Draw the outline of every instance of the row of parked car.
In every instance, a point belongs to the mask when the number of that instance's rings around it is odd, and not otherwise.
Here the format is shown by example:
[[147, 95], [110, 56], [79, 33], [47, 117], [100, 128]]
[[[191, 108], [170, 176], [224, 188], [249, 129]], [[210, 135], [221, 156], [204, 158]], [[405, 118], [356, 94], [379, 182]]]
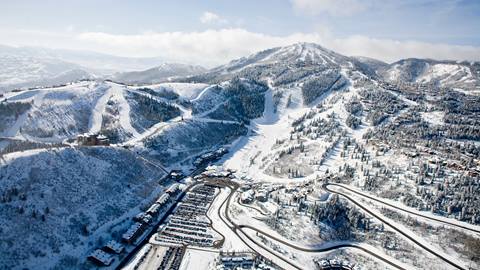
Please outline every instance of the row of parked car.
[[211, 226], [209, 221], [206, 217], [207, 212], [214, 198], [215, 192], [215, 187], [204, 185], [200, 185], [195, 187], [187, 193], [184, 199], [175, 210], [175, 211], [166, 225], [161, 227], [156, 238], [159, 241], [180, 244], [190, 244], [200, 246], [211, 246], [213, 242], [213, 236], [210, 232], [209, 227]]

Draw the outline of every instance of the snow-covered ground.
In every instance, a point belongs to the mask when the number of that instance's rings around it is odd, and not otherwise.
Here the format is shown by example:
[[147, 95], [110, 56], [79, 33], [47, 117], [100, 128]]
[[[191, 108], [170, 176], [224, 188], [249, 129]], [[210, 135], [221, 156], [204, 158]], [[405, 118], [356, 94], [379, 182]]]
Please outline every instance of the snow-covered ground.
[[215, 260], [217, 256], [218, 258], [218, 253], [214, 251], [210, 251], [197, 249], [193, 249], [189, 248], [186, 252], [182, 261], [180, 268], [182, 270], [188, 270], [192, 269], [205, 270], [215, 269]]
[[[15, 112], [0, 116], [0, 133], [2, 150], [14, 139], [26, 143], [69, 142], [78, 135], [87, 132], [108, 134], [115, 139], [115, 145], [108, 147], [46, 149], [19, 151], [0, 156], [1, 198], [6, 202], [0, 213], [1, 233], [8, 236], [0, 248], [12, 253], [0, 266], [19, 268], [16, 262], [21, 261], [27, 266], [75, 268], [92, 248], [103, 243], [104, 238], [115, 237], [131, 223], [131, 217], [164, 189], [157, 184], [163, 168], [189, 170], [197, 157], [226, 145], [230, 152], [216, 163], [234, 171], [237, 182], [269, 185], [275, 183], [299, 190], [294, 196], [281, 190], [269, 191], [268, 202], [254, 201], [250, 208], [237, 204], [238, 193], [234, 195], [229, 212], [237, 224], [252, 226], [293, 245], [310, 249], [330, 246], [342, 242], [332, 232], [335, 228], [314, 217], [311, 212], [301, 211], [299, 200], [308, 205], [331, 205], [334, 198], [321, 187], [322, 179], [328, 175], [357, 189], [376, 197], [391, 196], [385, 202], [426, 215], [432, 214], [406, 207], [401, 199], [417, 192], [413, 169], [422, 157], [409, 157], [409, 152], [369, 138], [376, 129], [367, 117], [373, 112], [385, 117], [377, 126], [402, 123], [402, 118], [424, 103], [400, 91], [382, 89], [382, 82], [373, 80], [363, 73], [347, 58], [316, 45], [302, 44], [269, 50], [236, 61], [212, 71], [211, 77], [229, 78], [250, 70], [259, 72], [268, 86], [259, 95], [264, 103], [263, 114], [255, 119], [246, 115], [252, 111], [256, 118], [260, 113], [257, 95], [241, 96], [251, 88], [229, 88], [235, 80], [216, 84], [190, 83], [166, 83], [138, 86], [128, 86], [106, 81], [89, 81], [73, 83], [65, 86], [6, 93], [1, 103], [11, 105]], [[221, 207], [231, 190], [223, 188], [208, 213], [215, 230], [226, 239], [221, 249], [188, 248], [181, 269], [211, 269], [219, 251], [245, 251], [249, 249], [244, 240], [262, 255], [287, 269], [295, 268], [279, 258], [285, 257], [301, 269], [315, 269], [314, 259], [350, 255], [368, 269], [388, 268], [382, 262], [374, 260], [367, 254], [349, 249], [342, 249], [326, 253], [301, 251], [267, 237], [250, 229], [236, 230], [240, 237], [223, 221], [225, 206]], [[437, 269], [449, 269], [448, 265], [394, 230], [396, 228], [450, 260], [466, 266], [469, 262], [462, 252], [443, 245], [416, 228], [402, 224], [402, 219], [384, 218], [395, 226], [384, 230], [381, 221], [369, 216], [367, 224], [372, 224], [373, 230], [351, 228], [352, 239], [343, 242], [357, 244], [410, 269], [431, 266]], [[408, 78], [411, 65], [407, 63], [391, 65], [386, 75], [393, 81], [398, 78], [425, 83], [437, 82], [447, 85], [474, 85], [470, 68], [463, 64], [421, 63], [412, 78]], [[314, 82], [331, 84], [331, 78], [315, 68], [312, 62], [331, 70], [343, 84], [338, 88], [330, 87], [306, 101], [305, 84]], [[421, 119], [431, 127], [440, 128], [448, 124], [443, 121], [447, 113], [432, 105], [433, 109], [420, 112]], [[147, 256], [146, 268], [156, 268], [166, 249], [150, 242], [138, 256]], [[354, 196], [377, 215], [383, 215], [382, 207]], [[159, 120], [158, 106], [175, 112], [167, 118]], [[359, 112], [352, 113], [346, 106], [355, 99], [361, 106]], [[399, 105], [399, 110], [387, 104], [388, 109], [375, 107], [386, 100]], [[353, 203], [342, 199], [348, 214], [355, 213]], [[383, 93], [369, 101], [365, 93]], [[271, 225], [274, 218], [279, 218], [282, 228]], [[438, 227], [438, 222], [422, 219], [425, 224]], [[346, 122], [353, 118], [361, 122], [355, 127]], [[46, 237], [53, 228], [60, 228], [55, 235]], [[178, 93], [171, 99], [161, 95]], [[303, 189], [300, 184], [315, 183]], [[393, 242], [398, 245], [391, 249], [387, 245]], [[29, 246], [29, 254], [20, 248]], [[135, 260], [127, 268], [135, 269]], [[441, 219], [457, 222], [447, 216]], [[469, 91], [458, 88], [466, 96]], [[242, 78], [235, 83], [249, 82]], [[434, 97], [427, 95], [426, 100], [432, 101]], [[13, 252], [20, 254], [14, 261]], [[247, 236], [258, 241], [254, 244]]]
[[110, 147], [95, 147], [82, 149], [66, 148], [47, 150], [33, 150], [6, 155], [0, 162], [0, 176], [2, 180], [1, 194], [10, 198], [0, 209], [0, 221], [2, 233], [0, 264], [2, 268], [19, 269], [24, 267], [49, 269], [54, 267], [67, 268], [78, 268], [86, 263], [85, 259], [92, 250], [109, 239], [116, 237], [130, 226], [130, 218], [135, 215], [164, 189], [158, 183], [158, 179], [163, 176], [163, 172], [137, 158], [127, 150]]

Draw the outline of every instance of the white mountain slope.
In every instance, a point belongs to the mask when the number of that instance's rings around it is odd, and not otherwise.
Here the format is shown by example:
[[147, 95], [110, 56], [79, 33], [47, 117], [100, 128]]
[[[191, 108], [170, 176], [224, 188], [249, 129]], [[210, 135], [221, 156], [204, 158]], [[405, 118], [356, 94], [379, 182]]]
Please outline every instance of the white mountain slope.
[[150, 84], [157, 83], [174, 79], [175, 77], [184, 76], [194, 75], [202, 73], [206, 71], [206, 69], [200, 66], [189, 65], [174, 63], [165, 63], [161, 65], [156, 67], [141, 71], [135, 71], [119, 73], [114, 74], [111, 78], [113, 80], [119, 82], [131, 84]]
[[210, 71], [213, 73], [237, 73], [245, 69], [257, 67], [264, 67], [268, 66], [273, 69], [277, 63], [281, 67], [287, 66], [291, 68], [299, 68], [307, 66], [328, 67], [338, 67], [342, 65], [347, 65], [350, 60], [346, 57], [325, 48], [317, 44], [309, 43], [298, 43], [293, 45], [284, 47], [279, 47], [262, 51], [240, 59], [234, 60], [227, 64], [213, 69]]
[[[37, 89], [20, 92], [13, 92], [6, 94], [0, 108], [5, 108], [8, 112], [0, 116], [0, 136], [37, 142], [61, 142], [65, 140], [74, 138], [81, 133], [115, 133], [115, 142], [121, 142], [134, 137], [138, 137], [140, 133], [157, 123], [156, 119], [165, 121], [180, 115], [179, 105], [167, 105], [178, 101], [173, 100], [157, 99], [149, 100], [150, 94], [146, 93], [121, 85], [109, 82], [101, 82], [88, 81], [72, 84], [67, 86], [41, 89]], [[199, 91], [207, 85], [171, 84], [166, 85], [154, 85], [152, 89], [168, 89], [179, 89], [178, 93], [194, 96], [195, 91]]]
[[433, 60], [413, 59], [405, 59], [392, 64], [387, 67], [382, 67], [378, 68], [378, 74], [388, 81], [396, 81], [420, 83], [429, 83], [438, 84], [439, 86], [460, 88], [466, 90], [480, 90], [480, 63], [472, 62], [437, 61]]

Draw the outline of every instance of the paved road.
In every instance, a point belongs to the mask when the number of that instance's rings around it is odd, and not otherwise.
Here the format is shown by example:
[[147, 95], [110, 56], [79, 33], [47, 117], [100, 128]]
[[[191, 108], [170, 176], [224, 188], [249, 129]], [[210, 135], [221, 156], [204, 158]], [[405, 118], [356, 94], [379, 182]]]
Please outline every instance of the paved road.
[[[218, 209], [218, 214], [220, 218], [225, 224], [227, 226], [231, 229], [234, 234], [238, 236], [241, 241], [249, 248], [257, 254], [262, 254], [258, 250], [242, 238], [238, 231], [242, 232], [244, 236], [259, 247], [266, 252], [279, 259], [283, 261], [292, 267], [299, 270], [303, 270], [304, 269], [296, 265], [289, 260], [276, 254], [268, 249], [262, 248], [262, 244], [258, 243], [255, 239], [253, 239], [239, 228], [238, 225], [233, 222], [229, 216], [229, 211], [228, 211], [230, 203], [234, 193], [238, 188], [238, 184], [232, 181], [228, 181], [228, 184], [224, 185], [231, 190], [229, 195], [220, 206]], [[225, 218], [221, 215], [221, 209], [224, 208], [224, 212]]]
[[[234, 232], [238, 236], [243, 240], [236, 230], [241, 231], [243, 235], [258, 246], [262, 247], [262, 244], [248, 235], [243, 229], [249, 229], [261, 234], [271, 239], [297, 250], [305, 252], [318, 253], [326, 252], [338, 249], [347, 248], [352, 248], [360, 250], [380, 260], [397, 269], [406, 270], [405, 268], [397, 264], [387, 257], [384, 257], [366, 248], [359, 245], [353, 244], [338, 244], [325, 248], [310, 248], [302, 247], [298, 246], [279, 238], [273, 236], [261, 230], [249, 225], [238, 225], [232, 221], [228, 214], [228, 209], [234, 192], [232, 191], [227, 200], [223, 202], [227, 204], [225, 208], [225, 217], [228, 219], [226, 220], [234, 226], [230, 226], [226, 221], [222, 219]], [[264, 248], [264, 250], [281, 260], [287, 263], [293, 267], [297, 269], [304, 269], [292, 263], [292, 262], [274, 253], [269, 250]], [[223, 205], [218, 209], [220, 210]]]
[[445, 262], [458, 269], [466, 270], [466, 268], [449, 259], [450, 258], [446, 258], [441, 254], [440, 254], [435, 250], [419, 241], [414, 237], [405, 232], [397, 227], [389, 221], [385, 220], [382, 216], [377, 214], [366, 207], [362, 204], [358, 202], [353, 198], [341, 192], [334, 190], [328, 188], [329, 185], [335, 185], [333, 184], [327, 183], [322, 186], [326, 191], [332, 193], [337, 194], [346, 198], [350, 201], [369, 214], [373, 216], [382, 222], [390, 227], [394, 230], [407, 238], [423, 249], [436, 256]]
[[456, 223], [450, 222], [446, 220], [426, 215], [416, 212], [400, 207], [394, 205], [372, 196], [366, 194], [355, 190], [348, 187], [344, 185], [335, 183], [328, 183], [327, 187], [328, 186], [337, 186], [356, 194], [357, 195], [364, 197], [382, 204], [386, 205], [390, 207], [407, 213], [427, 219], [433, 220], [437, 222], [445, 224], [467, 230], [472, 232], [479, 233], [480, 233], [480, 229], [476, 229]]
[[[229, 207], [234, 194], [238, 190], [239, 184], [228, 179], [220, 181], [212, 181], [218, 185], [230, 189], [230, 193], [217, 210], [220, 218], [244, 244], [257, 254], [267, 253], [272, 256], [284, 262], [293, 268], [301, 270], [303, 268], [297, 265], [290, 260], [279, 255], [267, 248], [255, 238], [250, 236], [245, 230], [252, 230], [286, 246], [303, 252], [320, 253], [345, 248], [352, 248], [360, 250], [377, 259], [397, 269], [405, 270], [405, 268], [390, 259], [391, 258], [380, 255], [358, 244], [339, 244], [323, 248], [309, 248], [295, 245], [280, 238], [273, 236], [268, 233], [249, 225], [240, 225], [235, 223], [229, 216]], [[395, 226], [381, 216], [371, 211], [353, 198], [339, 191], [329, 189], [328, 186], [339, 186], [360, 195], [376, 201], [383, 202], [377, 199], [347, 188], [341, 185], [330, 183], [322, 185], [324, 189], [331, 193], [337, 194], [346, 198], [363, 210], [376, 218], [407, 238], [422, 248], [458, 269], [465, 269], [464, 267], [444, 257], [428, 246], [416, 240], [416, 239]], [[420, 216], [455, 226], [456, 224], [451, 224], [447, 221], [438, 220], [433, 217], [418, 215]], [[189, 188], [200, 184], [213, 182], [208, 180], [199, 182]], [[384, 204], [398, 209], [393, 205], [386, 203]], [[145, 238], [147, 243], [150, 237]], [[139, 248], [144, 244], [143, 243], [137, 247]], [[412, 211], [411, 214], [417, 214]], [[247, 238], [250, 243], [244, 239]], [[222, 208], [224, 212], [222, 216]], [[263, 252], [259, 252], [260, 248]], [[467, 227], [465, 229], [472, 229]], [[124, 262], [128, 261], [126, 258]], [[405, 209], [399, 209], [405, 211]], [[134, 252], [130, 256], [133, 256]]]

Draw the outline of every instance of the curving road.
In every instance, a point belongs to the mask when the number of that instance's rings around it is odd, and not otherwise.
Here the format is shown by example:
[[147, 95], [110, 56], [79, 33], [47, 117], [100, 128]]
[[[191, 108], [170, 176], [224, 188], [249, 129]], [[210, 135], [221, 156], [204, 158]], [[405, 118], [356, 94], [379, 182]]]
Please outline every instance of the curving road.
[[[352, 248], [360, 250], [393, 267], [397, 269], [406, 270], [405, 268], [392, 261], [388, 257], [384, 257], [362, 246], [354, 244], [339, 244], [333, 245], [329, 247], [323, 248], [309, 248], [298, 246], [279, 238], [273, 236], [261, 230], [249, 225], [240, 225], [233, 222], [229, 215], [228, 211], [234, 192], [236, 188], [229, 187], [232, 191], [226, 200], [222, 204], [218, 209], [219, 215], [224, 223], [231, 228], [234, 233], [251, 249], [258, 253], [258, 252], [245, 242], [241, 237], [238, 232], [239, 231], [249, 240], [261, 248], [263, 245], [264, 244], [260, 243], [245, 232], [244, 229], [249, 229], [266, 236], [278, 242], [297, 250], [305, 252], [318, 253], [326, 252], [338, 249], [347, 248]], [[270, 254], [281, 260], [285, 262], [291, 266], [297, 269], [302, 269], [302, 268], [294, 264], [289, 260], [285, 259], [284, 257], [280, 256], [266, 248], [262, 248], [264, 250]], [[224, 207], [224, 211], [226, 220], [225, 221], [219, 211]], [[226, 204], [225, 208], [224, 206], [225, 202]]]
[[253, 230], [264, 235], [265, 236], [283, 244], [297, 250], [310, 253], [321, 253], [330, 251], [343, 248], [352, 248], [360, 250], [398, 269], [406, 269], [385, 257], [380, 256], [376, 253], [366, 248], [356, 244], [336, 244], [329, 247], [323, 248], [309, 248], [298, 246], [289, 242], [283, 240], [261, 230], [255, 228], [249, 225], [238, 225], [241, 229], [245, 228]]
[[438, 222], [444, 224], [451, 226], [457, 227], [462, 229], [477, 233], [480, 233], [480, 229], [476, 229], [456, 223], [451, 222], [446, 220], [426, 215], [406, 209], [383, 201], [375, 197], [369, 195], [362, 192], [357, 191], [344, 185], [335, 183], [329, 183], [325, 185], [328, 186], [337, 186], [344, 189], [349, 191], [355, 194], [369, 199], [388, 206], [395, 209], [420, 217]]
[[[235, 235], [249, 248], [257, 254], [262, 254], [258, 250], [248, 243], [242, 237], [238, 232], [238, 231], [242, 232], [244, 236], [259, 247], [266, 252], [279, 259], [286, 263], [292, 267], [299, 270], [303, 270], [302, 268], [294, 264], [290, 261], [276, 254], [268, 249], [262, 247], [262, 245], [258, 243], [255, 239], [253, 239], [247, 234], [241, 230], [241, 228], [231, 220], [228, 209], [232, 198], [235, 192], [238, 188], [238, 184], [229, 180], [229, 184], [223, 185], [231, 190], [229, 195], [220, 206], [218, 209], [218, 214], [220, 218], [226, 226], [230, 228]], [[221, 211], [222, 208], [224, 208], [224, 212], [225, 218], [222, 216]]]
[[328, 188], [329, 185], [334, 185], [338, 186], [340, 185], [327, 183], [322, 185], [325, 190], [331, 193], [337, 194], [344, 197], [372, 216], [373, 216], [399, 233], [425, 250], [439, 258], [445, 262], [458, 269], [467, 270], [466, 268], [449, 259], [444, 257], [444, 256], [428, 246], [422, 243], [407, 233], [398, 228], [392, 223], [384, 219], [383, 216], [377, 214], [366, 207], [362, 204], [358, 202], [350, 196], [338, 191], [334, 190]]

